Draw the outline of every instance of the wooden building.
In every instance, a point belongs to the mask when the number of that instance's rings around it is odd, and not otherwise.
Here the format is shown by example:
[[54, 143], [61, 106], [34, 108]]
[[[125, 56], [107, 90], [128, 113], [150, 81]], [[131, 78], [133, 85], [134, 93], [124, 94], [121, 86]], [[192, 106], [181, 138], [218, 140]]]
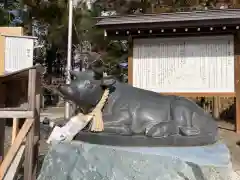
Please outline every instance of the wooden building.
[[108, 17], [101, 18], [97, 24], [98, 27], [104, 28], [105, 31], [104, 36], [114, 39], [128, 39], [131, 43], [131, 48], [128, 61], [129, 65], [128, 75], [129, 81], [133, 86], [161, 93], [179, 95], [189, 97], [195, 97], [199, 96], [210, 97], [236, 97], [236, 130], [240, 133], [240, 37], [240, 9], [227, 9], [219, 10], [170, 13], [137, 15]]

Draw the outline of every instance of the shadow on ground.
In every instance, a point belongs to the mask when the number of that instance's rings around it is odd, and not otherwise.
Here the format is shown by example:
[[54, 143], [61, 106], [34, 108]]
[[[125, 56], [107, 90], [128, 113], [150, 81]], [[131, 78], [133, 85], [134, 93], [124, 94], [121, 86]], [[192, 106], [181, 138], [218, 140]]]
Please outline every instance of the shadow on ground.
[[235, 124], [236, 114], [236, 103], [234, 103], [227, 108], [228, 109], [223, 110], [220, 114], [220, 119], [225, 121], [229, 123]]

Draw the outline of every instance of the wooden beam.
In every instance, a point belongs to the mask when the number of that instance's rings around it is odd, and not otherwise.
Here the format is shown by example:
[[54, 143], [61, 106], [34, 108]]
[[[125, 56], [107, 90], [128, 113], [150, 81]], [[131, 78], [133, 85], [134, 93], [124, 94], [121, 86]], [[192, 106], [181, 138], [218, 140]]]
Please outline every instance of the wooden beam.
[[0, 118], [25, 118], [32, 119], [34, 116], [34, 112], [32, 111], [0, 111]]
[[16, 155], [9, 168], [7, 172], [6, 173], [5, 178], [4, 176], [3, 180], [13, 180], [15, 179], [17, 174], [20, 167], [21, 162], [22, 163], [25, 147], [25, 145], [22, 145], [19, 149]]
[[25, 108], [14, 107], [12, 108], [13, 107], [7, 108], [9, 107], [3, 107], [5, 108], [0, 108], [0, 111], [26, 111], [29, 109]]
[[32, 119], [27, 119], [21, 129], [16, 138], [14, 143], [10, 148], [0, 167], [0, 179], [3, 179], [12, 162], [18, 151], [24, 139], [28, 133], [33, 124], [34, 120]]

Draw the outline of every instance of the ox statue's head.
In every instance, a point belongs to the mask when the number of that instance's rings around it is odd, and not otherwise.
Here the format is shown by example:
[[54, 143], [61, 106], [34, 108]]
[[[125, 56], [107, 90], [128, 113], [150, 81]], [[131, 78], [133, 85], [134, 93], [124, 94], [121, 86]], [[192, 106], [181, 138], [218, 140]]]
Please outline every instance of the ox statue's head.
[[98, 103], [102, 96], [105, 89], [108, 88], [114, 84], [115, 84], [116, 80], [114, 78], [110, 77], [104, 77], [98, 73], [95, 72], [91, 70], [86, 70], [88, 71], [80, 72], [73, 72], [75, 71], [70, 72], [72, 77], [72, 82], [68, 85], [62, 85], [58, 87], [58, 90], [62, 95], [64, 99], [69, 100], [75, 103], [82, 109], [86, 112], [88, 111]]

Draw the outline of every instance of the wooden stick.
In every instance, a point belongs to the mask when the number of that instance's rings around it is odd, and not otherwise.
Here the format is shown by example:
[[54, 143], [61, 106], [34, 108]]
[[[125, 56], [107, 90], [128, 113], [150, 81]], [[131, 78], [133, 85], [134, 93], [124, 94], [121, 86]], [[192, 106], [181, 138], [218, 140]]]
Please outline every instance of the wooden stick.
[[33, 124], [34, 120], [32, 119], [27, 119], [21, 129], [16, 138], [14, 143], [10, 148], [0, 167], [0, 179], [4, 179], [3, 178], [5, 175], [12, 162], [18, 151], [23, 141], [30, 129]]
[[27, 118], [31, 119], [35, 116], [34, 115], [33, 111], [1, 111], [0, 109], [1, 114], [0, 112], [0, 118], [4, 118], [2, 119], [7, 118]]
[[13, 144], [17, 135], [19, 131], [19, 119], [15, 118], [13, 118], [12, 133], [12, 144]]

